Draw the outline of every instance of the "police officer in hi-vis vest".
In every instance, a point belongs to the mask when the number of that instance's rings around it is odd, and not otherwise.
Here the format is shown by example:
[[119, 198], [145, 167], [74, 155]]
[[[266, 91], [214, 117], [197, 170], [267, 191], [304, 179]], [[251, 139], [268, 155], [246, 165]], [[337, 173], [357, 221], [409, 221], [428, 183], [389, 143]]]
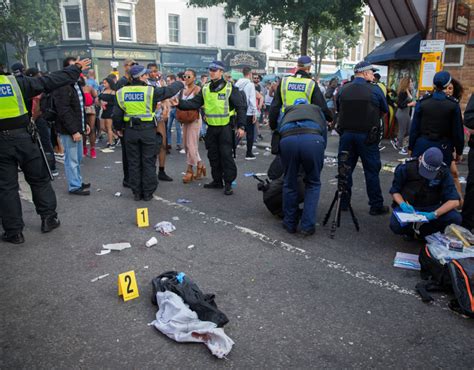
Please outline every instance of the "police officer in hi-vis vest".
[[306, 99], [309, 103], [320, 107], [327, 121], [332, 122], [333, 118], [331, 112], [328, 108], [325, 100], [318, 86], [317, 82], [312, 79], [310, 72], [312, 62], [310, 56], [300, 56], [297, 61], [297, 70], [294, 76], [285, 77], [281, 80], [280, 84], [276, 90], [274, 96], [270, 109], [269, 116], [269, 123], [272, 130], [276, 129], [287, 107], [293, 105], [297, 99]]
[[41, 231], [45, 233], [57, 228], [60, 224], [56, 211], [56, 197], [49, 178], [47, 167], [42, 158], [38, 143], [33, 141], [29, 128], [30, 120], [27, 106], [29, 100], [43, 92], [48, 92], [62, 86], [76, 82], [81, 74], [81, 70], [90, 67], [90, 59], [77, 60], [75, 64], [47, 76], [36, 78], [21, 76], [16, 77], [12, 76], [0, 75], [0, 215], [4, 232], [2, 239], [7, 242], [18, 244], [24, 243], [23, 229], [24, 225], [20, 197], [19, 198], [18, 167], [22, 169], [25, 179], [30, 186], [35, 207], [42, 220]]
[[235, 179], [237, 175], [237, 169], [232, 155], [233, 147], [233, 130], [229, 123], [232, 115], [236, 112], [236, 120], [237, 134], [241, 139], [245, 133], [244, 128], [246, 124], [246, 102], [237, 88], [223, 79], [224, 65], [221, 61], [214, 61], [209, 66], [209, 72], [211, 81], [206, 83], [198, 94], [191, 100], [181, 100], [178, 105], [178, 109], [185, 110], [199, 109], [203, 106], [208, 127], [205, 140], [213, 181], [204, 185], [204, 188], [219, 189], [225, 188], [224, 193], [229, 196], [233, 193], [231, 184]]
[[167, 87], [154, 87], [147, 84], [148, 76], [148, 71], [143, 65], [135, 65], [130, 68], [131, 83], [118, 90], [116, 94], [117, 103], [114, 107], [113, 116], [113, 124], [119, 136], [123, 136], [126, 149], [126, 154], [128, 161], [129, 184], [134, 194], [134, 200], [138, 201], [142, 199], [146, 201], [151, 200], [158, 183], [156, 171], [156, 157], [159, 152], [162, 136], [158, 134], [155, 119], [156, 104], [175, 95], [185, 86], [182, 82], [175, 82]]

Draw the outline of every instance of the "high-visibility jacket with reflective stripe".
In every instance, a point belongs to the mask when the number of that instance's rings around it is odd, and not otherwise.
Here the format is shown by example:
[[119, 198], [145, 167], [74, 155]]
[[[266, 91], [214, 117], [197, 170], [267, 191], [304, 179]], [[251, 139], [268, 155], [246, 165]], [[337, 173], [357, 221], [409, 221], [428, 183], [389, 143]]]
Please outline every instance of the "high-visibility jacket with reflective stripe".
[[154, 86], [138, 86], [126, 86], [120, 89], [117, 93], [117, 101], [119, 105], [124, 111], [124, 121], [129, 122], [131, 118], [138, 118], [142, 121], [153, 121], [154, 117], [153, 97], [154, 93]]
[[293, 105], [296, 100], [302, 98], [307, 99], [308, 103], [311, 103], [311, 99], [315, 86], [315, 81], [311, 79], [307, 78], [299, 78], [291, 76], [282, 78], [281, 86], [282, 108], [283, 113], [287, 107]]
[[203, 90], [204, 108], [207, 124], [213, 126], [224, 126], [228, 124], [230, 120], [231, 113], [230, 108], [230, 97], [232, 90], [232, 84], [228, 82], [226, 84], [220, 91], [214, 92], [210, 91], [210, 81], [204, 85]]
[[19, 117], [24, 115], [28, 113], [23, 97], [21, 90], [14, 76], [10, 76], [0, 75], [0, 119], [5, 119]]

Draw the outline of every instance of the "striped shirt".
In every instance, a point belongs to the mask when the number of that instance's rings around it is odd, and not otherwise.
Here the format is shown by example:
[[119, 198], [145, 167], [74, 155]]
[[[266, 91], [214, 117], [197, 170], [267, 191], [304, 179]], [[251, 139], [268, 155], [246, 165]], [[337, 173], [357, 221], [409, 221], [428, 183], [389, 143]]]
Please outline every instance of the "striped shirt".
[[82, 118], [81, 123], [82, 121], [82, 128], [84, 132], [85, 130], [85, 112], [84, 99], [83, 94], [81, 88], [77, 82], [76, 84], [75, 82], [74, 87], [78, 95], [78, 98], [80, 103]]

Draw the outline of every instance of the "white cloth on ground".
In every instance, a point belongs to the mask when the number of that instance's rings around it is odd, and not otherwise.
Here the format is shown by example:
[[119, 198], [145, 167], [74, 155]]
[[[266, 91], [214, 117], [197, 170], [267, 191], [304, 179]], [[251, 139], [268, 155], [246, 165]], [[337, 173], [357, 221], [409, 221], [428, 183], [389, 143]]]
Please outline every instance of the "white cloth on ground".
[[156, 315], [156, 319], [151, 324], [158, 330], [170, 338], [178, 342], [194, 342], [203, 343], [208, 347], [212, 354], [219, 358], [223, 358], [231, 351], [234, 341], [226, 335], [223, 328], [217, 328], [216, 324], [212, 322], [204, 321], [199, 320], [197, 314], [186, 305], [180, 296], [170, 291], [158, 292], [156, 296], [159, 309]]

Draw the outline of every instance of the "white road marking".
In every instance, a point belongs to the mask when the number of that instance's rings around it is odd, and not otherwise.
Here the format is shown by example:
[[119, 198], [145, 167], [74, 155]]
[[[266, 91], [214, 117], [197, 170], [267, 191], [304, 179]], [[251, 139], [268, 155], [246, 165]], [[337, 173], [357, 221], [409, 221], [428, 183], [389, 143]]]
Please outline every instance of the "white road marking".
[[[327, 267], [345, 274], [349, 276], [363, 281], [368, 284], [376, 286], [385, 290], [422, 300], [415, 290], [402, 287], [396, 284], [363, 271], [353, 271], [340, 263], [316, 256], [311, 256], [309, 252], [304, 249], [297, 247], [283, 241], [273, 239], [262, 233], [256, 231], [216, 217], [207, 215], [206, 213], [189, 207], [185, 205], [176, 203], [154, 195], [154, 199], [163, 203], [166, 205], [190, 214], [198, 216], [207, 221], [214, 223], [232, 227], [242, 233], [248, 235], [274, 247], [299, 255], [305, 256], [306, 259], [311, 259], [320, 263]], [[430, 304], [448, 311], [446, 299], [438, 299]]]

